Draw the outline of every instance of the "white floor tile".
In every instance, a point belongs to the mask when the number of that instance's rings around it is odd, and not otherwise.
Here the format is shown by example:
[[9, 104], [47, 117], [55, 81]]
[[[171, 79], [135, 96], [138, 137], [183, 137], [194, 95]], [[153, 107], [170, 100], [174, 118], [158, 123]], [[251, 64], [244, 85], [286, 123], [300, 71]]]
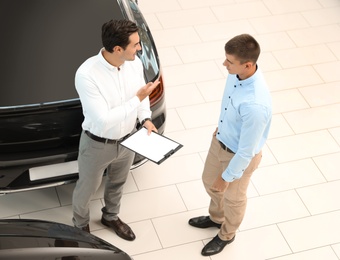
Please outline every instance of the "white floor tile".
[[177, 186], [185, 204], [188, 210], [193, 210], [201, 208], [208, 207], [210, 202], [210, 198], [208, 194], [207, 194], [201, 179], [198, 180], [182, 183], [177, 184]]
[[177, 131], [181, 131], [185, 130], [183, 123], [180, 118], [176, 109], [168, 109], [166, 113], [167, 122], [166, 123], [165, 136], [167, 136], [167, 133]]
[[218, 229], [216, 228], [201, 229], [193, 227], [188, 224], [189, 219], [195, 217], [204, 215], [208, 215], [207, 209], [200, 209], [193, 211], [188, 211], [181, 213], [170, 215], [163, 217], [153, 219], [153, 222], [162, 245], [165, 248], [176, 246], [201, 240], [213, 237], [218, 233]]
[[[240, 260], [260, 260], [271, 259], [275, 257], [291, 253], [291, 251], [279, 230], [274, 224], [270, 226], [264, 227], [241, 232], [237, 233], [236, 237], [234, 242], [226, 247], [221, 253], [211, 257], [212, 260], [223, 260], [227, 259]], [[209, 240], [205, 240], [206, 244]]]
[[[66, 206], [39, 211], [25, 214], [21, 214], [21, 218], [36, 219], [42, 219], [50, 221], [58, 222], [73, 226], [72, 217], [72, 205]], [[102, 214], [101, 210], [103, 206], [102, 202], [98, 199], [90, 202], [90, 230], [93, 231], [99, 229], [103, 227], [100, 223], [100, 221]]]
[[221, 101], [223, 94], [225, 86], [226, 80], [225, 78], [217, 80], [203, 82], [199, 82], [196, 84], [200, 91], [206, 102], [219, 101]]
[[288, 13], [290, 14], [285, 14], [273, 16], [266, 16], [258, 18], [251, 18], [250, 21], [257, 33], [261, 34], [272, 33], [297, 29], [308, 28], [309, 26], [305, 19], [304, 20], [303, 16], [298, 13]]
[[33, 212], [51, 208], [59, 207], [60, 205], [56, 192], [55, 188], [48, 188], [34, 191], [30, 191], [19, 193], [8, 194], [0, 197], [0, 218], [9, 217], [25, 213]]
[[[225, 57], [223, 47], [227, 41], [223, 40], [219, 41], [198, 43], [197, 44], [185, 45], [176, 46], [176, 49], [183, 62], [184, 63], [188, 63], [204, 61], [216, 59], [224, 59]], [[211, 51], [207, 52], [201, 51], [203, 50], [207, 50], [208, 49]]]
[[[208, 42], [222, 40], [226, 42], [230, 39], [236, 35], [240, 34], [242, 32], [246, 32], [249, 34], [255, 34], [255, 30], [254, 29], [249, 22], [245, 18], [244, 20], [240, 20], [228, 22], [210, 24], [198, 25], [195, 26], [195, 32], [196, 30], [203, 42]], [[223, 46], [221, 46], [222, 52], [223, 50]]]
[[298, 47], [306, 46], [310, 46], [324, 43], [340, 41], [340, 28], [338, 25], [334, 24], [335, 25], [328, 25], [315, 27], [311, 27], [303, 29], [294, 30], [288, 31], [289, 35]]
[[334, 42], [327, 44], [327, 45], [336, 56], [338, 59], [339, 61], [340, 59], [340, 42]]
[[304, 252], [298, 253], [276, 258], [273, 260], [318, 260], [322, 259], [333, 260], [338, 260], [334, 252], [330, 246], [326, 247], [324, 247], [306, 251]]
[[[214, 13], [220, 22], [233, 21], [233, 20], [250, 19], [248, 18], [267, 16], [271, 13], [270, 12], [265, 5], [260, 1], [255, 1], [257, 2], [235, 3], [237, 4], [220, 5], [215, 7], [211, 7]], [[256, 9], [256, 12], [252, 11]]]
[[301, 133], [312, 132], [318, 130], [326, 129], [338, 126], [340, 123], [339, 110], [340, 112], [340, 104], [329, 105], [325, 106], [306, 109], [301, 110], [292, 112], [283, 113], [285, 118], [296, 134], [297, 133]]
[[210, 61], [205, 62], [186, 64], [175, 66], [164, 68], [164, 76], [166, 79], [168, 87], [174, 86], [178, 86], [182, 85], [204, 81], [215, 80], [223, 78], [223, 75], [219, 71], [218, 67], [214, 62]]
[[289, 125], [286, 120], [282, 115], [283, 114], [274, 114], [272, 118], [272, 121], [269, 135], [269, 139], [273, 139], [275, 138], [287, 136], [295, 134], [294, 133], [292, 129]]
[[230, 0], [210, 0], [209, 2], [205, 0], [178, 0], [183, 9], [187, 9], [191, 8], [195, 9], [195, 8], [211, 6], [216, 6], [234, 3], [236, 1]]
[[339, 145], [340, 147], [340, 127], [335, 128], [329, 129], [329, 133], [330, 132], [332, 136], [336, 141]]
[[339, 74], [340, 68], [340, 61], [336, 61], [334, 62], [314, 65], [315, 70], [320, 74], [322, 78], [325, 82], [329, 82], [340, 81], [340, 72]]
[[133, 171], [133, 175], [136, 182], [139, 190], [143, 190], [155, 188], [174, 184], [179, 183], [187, 182], [195, 180], [200, 179], [203, 168], [203, 164], [201, 159], [197, 153], [195, 154], [186, 155], [184, 156], [172, 157], [164, 161], [162, 164], [158, 165], [152, 162], [148, 162], [144, 165]]
[[[301, 87], [309, 86], [311, 85], [324, 83], [324, 82], [317, 73], [312, 66], [306, 66], [302, 67], [295, 68], [282, 70], [266, 72], [264, 74], [269, 88], [272, 92], [282, 90], [286, 90]], [[308, 74], [308, 77], [304, 76]]]
[[121, 211], [119, 215], [126, 223], [135, 222], [140, 220], [144, 220], [161, 216], [174, 214], [180, 212], [187, 211], [177, 189], [175, 186], [166, 186], [168, 187], [157, 188], [149, 190], [142, 191], [135, 193], [125, 194], [122, 199], [121, 204]]
[[178, 113], [186, 129], [197, 128], [212, 125], [216, 125], [217, 127], [220, 112], [221, 104], [220, 100], [215, 102], [212, 102], [196, 105], [181, 107], [177, 108]]
[[311, 86], [300, 88], [299, 89], [299, 90], [310, 106], [313, 107], [326, 105], [340, 103], [340, 80], [339, 82], [335, 82], [318, 85]]
[[308, 22], [310, 24], [313, 26], [317, 26], [340, 23], [340, 19], [339, 15], [340, 11], [340, 7], [333, 7], [331, 8], [327, 8], [309, 11], [302, 12], [302, 13], [304, 17]]
[[320, 45], [303, 47], [285, 50], [276, 51], [273, 53], [283, 68], [290, 68], [309, 65], [310, 64], [316, 64], [336, 61], [337, 59], [330, 49], [324, 44]]
[[284, 191], [306, 186], [323, 183], [326, 181], [324, 177], [315, 164], [312, 159], [306, 159], [297, 161], [259, 168], [256, 172], [252, 177], [252, 181], [260, 195], [262, 195]]
[[195, 242], [165, 249], [142, 254], [133, 256], [134, 260], [160, 260], [158, 259], [167, 260], [179, 259], [188, 260], [195, 260], [206, 259], [206, 257], [202, 256], [200, 252], [203, 246], [203, 244], [200, 240], [199, 242]]
[[340, 160], [340, 153], [333, 153], [335, 154], [330, 154], [322, 156], [314, 157], [313, 160], [322, 173], [328, 181], [340, 180], [340, 174], [339, 174], [337, 165]]
[[173, 132], [168, 134], [169, 138], [171, 138], [182, 144], [183, 144], [183, 148], [182, 148], [174, 155], [179, 156], [189, 154], [197, 152], [201, 152], [208, 151], [209, 148], [211, 143], [213, 132], [214, 132], [216, 128], [216, 124], [214, 124], [214, 125], [206, 127], [202, 127], [195, 129], [191, 129], [183, 131]]
[[334, 140], [327, 130], [312, 132], [291, 136], [268, 140], [267, 144], [278, 161], [281, 163], [310, 157], [323, 155], [340, 151], [340, 147]]
[[340, 255], [340, 244], [336, 244], [331, 246], [333, 247], [332, 248], [335, 252], [339, 259]]
[[294, 219], [306, 217], [310, 215], [305, 206], [295, 191], [286, 191], [282, 192], [248, 199], [248, 204], [246, 214], [242, 224], [241, 223], [240, 229], [241, 231], [248, 230], [253, 228], [260, 227], [291, 220]]
[[271, 93], [273, 106], [273, 113], [276, 114], [291, 111], [302, 109], [306, 109], [310, 107], [309, 106], [302, 95], [300, 94], [298, 90], [294, 89], [290, 89], [292, 90], [287, 90], [279, 91]]
[[332, 211], [340, 210], [340, 201], [337, 199], [340, 195], [340, 181], [334, 181], [332, 182], [324, 183], [308, 187], [301, 188], [297, 189], [299, 195], [308, 209], [313, 215], [318, 214], [324, 213]]
[[129, 224], [129, 225], [136, 235], [136, 239], [133, 241], [127, 241], [122, 239], [116, 235], [114, 231], [107, 228], [98, 230], [91, 233], [101, 238], [114, 245], [131, 255], [139, 254], [151, 251], [158, 250], [162, 248], [158, 238], [155, 230], [150, 220], [146, 220], [141, 222], [133, 223]]
[[183, 27], [185, 28], [180, 28], [163, 30], [159, 30], [153, 31], [153, 35], [156, 45], [158, 48], [171, 47], [184, 44], [192, 44], [201, 42], [201, 41], [195, 30], [191, 27]]
[[173, 86], [175, 87], [168, 88], [166, 92], [167, 108], [171, 109], [172, 108], [187, 106], [204, 103], [204, 99], [199, 90], [195, 84], [188, 84], [190, 85]]
[[[170, 66], [178, 65], [183, 63], [177, 51], [174, 47], [164, 47], [162, 48], [158, 48], [159, 55], [161, 60], [161, 65], [165, 67]], [[166, 86], [166, 79], [164, 79]]]
[[275, 158], [273, 154], [270, 150], [267, 145], [265, 145], [262, 150], [262, 158], [261, 163], [259, 167], [269, 166], [270, 165], [274, 165], [278, 163], [277, 159]]
[[339, 243], [340, 239], [340, 233], [334, 231], [340, 229], [340, 224], [339, 220], [340, 216], [340, 211], [330, 212], [331, 213], [322, 214], [306, 218], [303, 218], [278, 224], [278, 226], [293, 252], [298, 252], [303, 251], [334, 244]]
[[[257, 35], [256, 38], [260, 45], [262, 50], [262, 52], [266, 52], [282, 50], [287, 49], [296, 48], [295, 44], [286, 32], [273, 32], [275, 33], [263, 34]], [[260, 58], [262, 55], [261, 53]]]
[[[177, 11], [170, 12], [166, 12], [158, 13], [157, 15], [160, 22], [165, 29], [172, 28], [190, 26], [202, 24], [207, 23], [212, 23], [217, 22], [216, 16], [214, 14], [211, 10], [210, 8], [196, 8], [198, 9], [175, 10]], [[176, 17], [176, 19], [173, 18]], [[201, 18], [204, 17], [204, 19]]]
[[274, 14], [282, 14], [286, 13], [299, 12], [309, 10], [319, 9], [322, 7], [321, 6], [317, 0], [304, 0], [300, 1], [290, 0], [283, 1], [269, 0], [265, 0], [263, 1], [270, 11]]

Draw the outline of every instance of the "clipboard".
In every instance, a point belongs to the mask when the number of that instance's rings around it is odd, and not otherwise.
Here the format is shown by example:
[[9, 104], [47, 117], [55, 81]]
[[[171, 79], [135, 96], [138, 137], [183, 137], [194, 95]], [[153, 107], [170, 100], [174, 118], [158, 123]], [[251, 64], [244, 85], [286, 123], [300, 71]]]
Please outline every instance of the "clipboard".
[[181, 148], [184, 146], [173, 140], [158, 133], [152, 131], [150, 135], [147, 134], [147, 128], [143, 127], [134, 133], [122, 142], [120, 144], [125, 147], [143, 156], [153, 162], [159, 165], [160, 164], [167, 159]]

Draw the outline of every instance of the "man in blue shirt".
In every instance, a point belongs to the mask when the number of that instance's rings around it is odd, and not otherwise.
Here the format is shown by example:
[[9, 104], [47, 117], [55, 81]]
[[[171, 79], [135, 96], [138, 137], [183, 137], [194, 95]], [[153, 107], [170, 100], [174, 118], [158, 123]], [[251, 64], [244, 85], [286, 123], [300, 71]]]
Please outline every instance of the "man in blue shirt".
[[225, 54], [226, 58], [223, 64], [229, 72], [222, 101], [218, 127], [214, 133], [209, 151], [206, 160], [202, 178], [205, 188], [211, 199], [209, 209], [209, 216], [196, 217], [189, 220], [189, 224], [198, 228], [218, 227], [220, 232], [202, 249], [202, 255], [208, 256], [220, 253], [226, 245], [234, 241], [236, 232], [244, 218], [247, 201], [247, 190], [251, 176], [260, 163], [262, 156], [262, 149], [268, 136], [272, 115], [271, 97], [262, 73], [258, 67], [257, 62], [260, 52], [260, 47], [257, 41], [251, 36], [246, 33], [235, 37], [228, 41], [225, 46]]

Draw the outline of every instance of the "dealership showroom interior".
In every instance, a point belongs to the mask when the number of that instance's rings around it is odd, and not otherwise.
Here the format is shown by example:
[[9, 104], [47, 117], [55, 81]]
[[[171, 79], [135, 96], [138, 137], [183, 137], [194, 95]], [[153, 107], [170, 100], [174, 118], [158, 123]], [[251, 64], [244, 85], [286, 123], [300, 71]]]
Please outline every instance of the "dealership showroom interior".
[[340, 260], [340, 115], [340, 0], [24, 0], [1, 0], [0, 5], [1, 60], [0, 115], [0, 259], [8, 260], [35, 259], [198, 260], [202, 259], [219, 260]]

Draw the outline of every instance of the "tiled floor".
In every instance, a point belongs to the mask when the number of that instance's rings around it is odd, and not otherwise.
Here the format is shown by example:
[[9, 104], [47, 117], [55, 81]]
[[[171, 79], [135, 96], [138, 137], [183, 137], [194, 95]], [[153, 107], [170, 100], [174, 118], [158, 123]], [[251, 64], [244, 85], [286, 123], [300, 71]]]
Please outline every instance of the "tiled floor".
[[[340, 174], [338, 164], [340, 160], [340, 0], [140, 0], [140, 6], [153, 32], [162, 62], [165, 79], [168, 114], [166, 135], [185, 145], [179, 152], [159, 166], [149, 163], [131, 172], [125, 190], [120, 217], [131, 225], [137, 236], [134, 242], [124, 241], [100, 224], [102, 202], [102, 187], [93, 200], [91, 206], [91, 225], [92, 233], [109, 241], [127, 252], [137, 260], [196, 260], [200, 259], [267, 260], [340, 260]], [[249, 33], [255, 36], [263, 47], [259, 64], [265, 74], [273, 98], [274, 114], [270, 137], [264, 149], [264, 158], [260, 167], [255, 173], [250, 186], [247, 213], [234, 242], [221, 253], [209, 258], [200, 255], [201, 247], [217, 233], [216, 229], [201, 230], [193, 228], [186, 223], [190, 217], [207, 214], [208, 198], [203, 189], [200, 178], [211, 135], [215, 128], [225, 79], [227, 73], [222, 64], [224, 57], [224, 42], [239, 33]], [[71, 224], [71, 196], [74, 185], [4, 196], [0, 197], [0, 217], [46, 219]]]

